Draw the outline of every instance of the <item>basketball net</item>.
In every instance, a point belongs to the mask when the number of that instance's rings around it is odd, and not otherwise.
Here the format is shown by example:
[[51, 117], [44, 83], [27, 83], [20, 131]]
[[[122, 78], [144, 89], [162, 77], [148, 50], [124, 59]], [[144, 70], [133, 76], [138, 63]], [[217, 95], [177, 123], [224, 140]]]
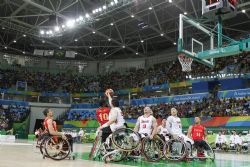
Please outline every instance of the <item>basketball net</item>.
[[178, 59], [182, 67], [182, 71], [185, 72], [190, 72], [191, 71], [191, 67], [193, 60], [194, 59], [185, 56], [185, 54], [179, 54], [178, 57]]

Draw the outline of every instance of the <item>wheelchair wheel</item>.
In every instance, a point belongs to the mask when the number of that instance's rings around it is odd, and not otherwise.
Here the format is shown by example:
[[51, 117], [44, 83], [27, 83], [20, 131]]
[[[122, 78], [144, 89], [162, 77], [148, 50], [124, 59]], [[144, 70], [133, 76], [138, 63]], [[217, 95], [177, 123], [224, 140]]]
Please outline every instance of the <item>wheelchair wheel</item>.
[[123, 160], [127, 157], [128, 152], [116, 150], [112, 150], [114, 151], [109, 152], [105, 155], [104, 155], [103, 159], [105, 163], [110, 162], [108, 161], [115, 162], [119, 162]]
[[43, 139], [42, 139], [39, 145], [41, 146], [39, 146], [40, 152], [43, 156], [45, 153], [45, 144], [46, 138], [45, 138]]
[[180, 161], [184, 159], [184, 157], [185, 159], [188, 153], [188, 149], [187, 146], [184, 141], [180, 140], [170, 139], [172, 140], [167, 141], [164, 147], [163, 152], [167, 160], [174, 161]]
[[54, 160], [62, 160], [68, 157], [71, 151], [71, 147], [69, 142], [67, 141], [69, 140], [65, 140], [58, 136], [54, 137], [56, 136], [48, 138], [45, 142], [45, 149], [46, 155], [50, 158]]
[[160, 138], [155, 138], [151, 139], [148, 137], [147, 137], [143, 139], [142, 144], [142, 153], [147, 161], [151, 162], [155, 162], [159, 161], [162, 157], [162, 151], [164, 143]]
[[41, 138], [40, 136], [38, 141], [37, 139], [37, 144], [39, 148], [41, 154], [44, 155], [45, 155], [45, 141], [50, 137], [46, 134], [42, 135]]
[[139, 134], [135, 132], [131, 129], [126, 128], [122, 128], [117, 130], [112, 134], [112, 142], [116, 148], [117, 148], [124, 151], [131, 151], [135, 149], [139, 146], [140, 142], [140, 138]]
[[95, 140], [91, 149], [91, 151], [89, 155], [89, 160], [93, 160], [91, 159], [95, 160], [98, 155], [101, 144], [101, 137], [98, 135], [95, 139]]
[[207, 155], [206, 154], [206, 159], [209, 159], [213, 161], [215, 160], [215, 153], [211, 146], [206, 142], [208, 149], [209, 150], [205, 150]]

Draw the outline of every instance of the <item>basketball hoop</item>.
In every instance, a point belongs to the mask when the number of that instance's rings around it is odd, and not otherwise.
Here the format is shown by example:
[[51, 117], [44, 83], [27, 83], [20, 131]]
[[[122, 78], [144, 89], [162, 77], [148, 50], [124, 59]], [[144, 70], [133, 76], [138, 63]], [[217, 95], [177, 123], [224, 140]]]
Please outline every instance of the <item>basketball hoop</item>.
[[178, 59], [182, 67], [182, 71], [185, 72], [190, 72], [191, 71], [191, 67], [193, 59], [185, 56], [185, 54], [179, 54], [178, 57]]

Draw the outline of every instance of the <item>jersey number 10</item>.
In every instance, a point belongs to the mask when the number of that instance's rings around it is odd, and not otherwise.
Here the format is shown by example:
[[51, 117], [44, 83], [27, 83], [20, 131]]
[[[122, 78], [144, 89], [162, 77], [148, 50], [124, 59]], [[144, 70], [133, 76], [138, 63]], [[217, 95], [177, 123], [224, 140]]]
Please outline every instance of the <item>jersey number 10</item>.
[[98, 115], [101, 121], [107, 121], [108, 119], [108, 114], [106, 113], [102, 113], [104, 114], [100, 114]]

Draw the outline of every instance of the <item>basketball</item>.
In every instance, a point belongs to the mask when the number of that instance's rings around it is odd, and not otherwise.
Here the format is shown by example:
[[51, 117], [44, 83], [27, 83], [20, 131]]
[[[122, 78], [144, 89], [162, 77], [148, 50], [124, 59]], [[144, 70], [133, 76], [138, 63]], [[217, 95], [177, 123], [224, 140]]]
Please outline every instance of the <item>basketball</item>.
[[111, 96], [111, 98], [114, 94], [114, 93], [113, 89], [107, 89], [105, 92], [106, 97], [109, 93]]

